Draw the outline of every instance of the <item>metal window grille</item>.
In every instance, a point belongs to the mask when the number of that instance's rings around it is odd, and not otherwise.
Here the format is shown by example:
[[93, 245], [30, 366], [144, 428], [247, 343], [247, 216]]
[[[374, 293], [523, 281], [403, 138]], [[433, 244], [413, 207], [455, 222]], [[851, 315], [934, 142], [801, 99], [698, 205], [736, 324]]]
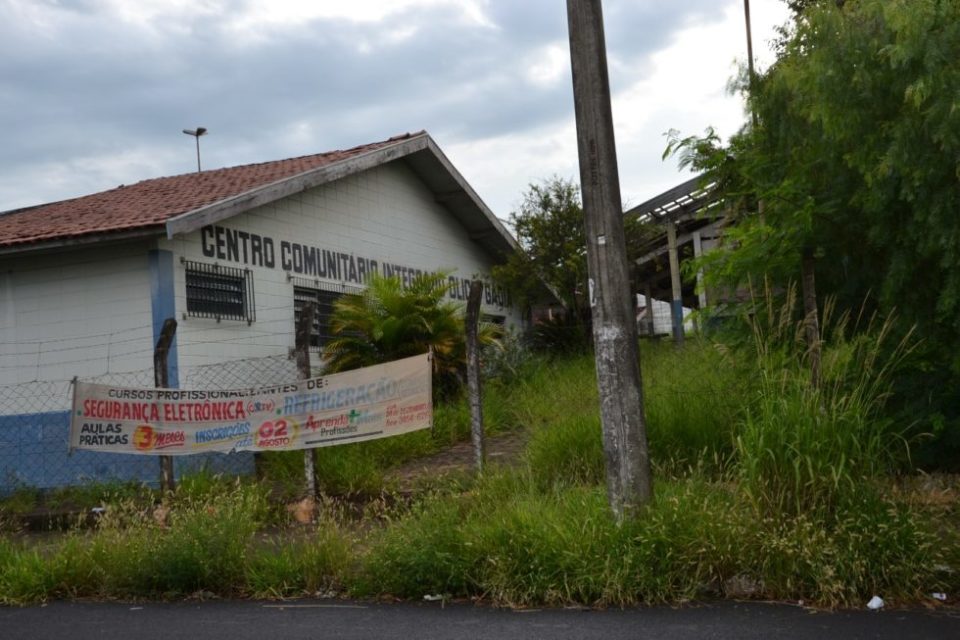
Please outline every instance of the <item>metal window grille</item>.
[[505, 327], [506, 321], [506, 317], [502, 315], [485, 314], [481, 314], [481, 320], [484, 322], [493, 324], [497, 325], [502, 328]]
[[313, 326], [311, 330], [310, 345], [311, 349], [318, 350], [333, 337], [330, 331], [330, 320], [336, 300], [348, 293], [358, 293], [364, 289], [338, 284], [327, 283], [299, 278], [291, 278], [294, 284], [294, 326], [298, 325], [303, 306], [308, 303], [313, 303], [315, 307]]
[[238, 320], [245, 321], [249, 324], [255, 321], [254, 292], [252, 273], [249, 269], [243, 269], [183, 260], [186, 271], [187, 316], [223, 320]]

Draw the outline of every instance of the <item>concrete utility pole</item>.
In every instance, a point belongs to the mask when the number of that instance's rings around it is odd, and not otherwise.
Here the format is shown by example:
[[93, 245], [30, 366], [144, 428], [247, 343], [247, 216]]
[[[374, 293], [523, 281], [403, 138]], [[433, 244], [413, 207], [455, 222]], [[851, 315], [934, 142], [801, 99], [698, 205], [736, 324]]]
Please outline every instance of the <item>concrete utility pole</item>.
[[645, 428], [637, 336], [627, 258], [606, 59], [601, 0], [567, 0], [568, 19], [580, 168], [586, 231], [590, 297], [609, 501], [615, 516], [621, 520], [652, 497], [652, 484]]

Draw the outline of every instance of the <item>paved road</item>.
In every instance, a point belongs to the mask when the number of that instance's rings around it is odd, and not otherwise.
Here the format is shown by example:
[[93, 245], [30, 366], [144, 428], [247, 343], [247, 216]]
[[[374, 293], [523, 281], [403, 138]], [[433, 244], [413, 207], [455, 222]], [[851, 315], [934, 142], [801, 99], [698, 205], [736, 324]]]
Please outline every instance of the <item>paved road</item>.
[[0, 609], [0, 636], [3, 640], [36, 639], [116, 639], [173, 640], [181, 638], [202, 638], [206, 640], [323, 639], [327, 638], [393, 640], [466, 640], [499, 638], [567, 640], [688, 639], [905, 639], [960, 639], [960, 611], [813, 612], [794, 606], [725, 602], [673, 609], [664, 607], [641, 609], [597, 611], [566, 610], [516, 611], [478, 607], [467, 604], [377, 604], [328, 601], [301, 601], [282, 603], [217, 601], [200, 603], [137, 604], [55, 602], [44, 606]]

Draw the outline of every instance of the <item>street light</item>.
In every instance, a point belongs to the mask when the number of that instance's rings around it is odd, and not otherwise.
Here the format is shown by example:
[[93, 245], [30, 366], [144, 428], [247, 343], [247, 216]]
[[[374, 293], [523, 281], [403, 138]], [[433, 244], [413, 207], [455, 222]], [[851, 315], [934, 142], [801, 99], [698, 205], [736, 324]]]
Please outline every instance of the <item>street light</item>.
[[183, 129], [183, 133], [191, 136], [195, 137], [196, 141], [197, 159], [197, 170], [199, 174], [201, 171], [199, 137], [204, 135], [207, 133], [207, 129], [203, 127], [199, 127], [195, 130], [189, 129]]

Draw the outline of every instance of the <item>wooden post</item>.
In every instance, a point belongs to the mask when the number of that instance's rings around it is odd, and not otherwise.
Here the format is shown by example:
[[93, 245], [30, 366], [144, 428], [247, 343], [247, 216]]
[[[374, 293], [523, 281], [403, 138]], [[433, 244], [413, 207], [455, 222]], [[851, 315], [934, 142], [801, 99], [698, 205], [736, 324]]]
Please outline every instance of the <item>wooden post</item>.
[[812, 250], [804, 250], [802, 258], [802, 290], [804, 310], [805, 315], [804, 319], [805, 337], [811, 370], [811, 384], [814, 389], [818, 388], [820, 384], [821, 351], [819, 321], [815, 282], [815, 259]]
[[[696, 278], [698, 293], [698, 307], [701, 311], [708, 305], [704, 279], [704, 270], [701, 268], [697, 270]], [[703, 254], [703, 241], [701, 231], [697, 231], [693, 233], [694, 253], [695, 258], [700, 258]]]
[[[309, 349], [315, 311], [313, 303], [305, 303], [301, 309], [300, 317], [296, 327], [295, 336], [295, 356], [300, 379], [309, 379], [311, 375], [310, 353]], [[304, 452], [304, 465], [306, 498], [316, 499], [317, 494], [317, 487], [315, 465], [315, 456], [313, 448], [306, 448]]]
[[621, 520], [653, 497], [644, 417], [637, 336], [630, 285], [607, 69], [601, 0], [567, 0], [568, 20], [580, 171], [587, 242], [589, 302], [591, 309], [609, 502], [614, 515]]
[[471, 420], [471, 432], [474, 449], [477, 471], [482, 472], [486, 461], [485, 438], [482, 410], [482, 398], [478, 333], [478, 325], [483, 288], [483, 282], [475, 279], [471, 282], [466, 310], [465, 321], [468, 390]]
[[646, 303], [645, 318], [647, 335], [651, 337], [655, 335], [655, 319], [653, 305], [653, 299], [651, 287], [648, 281], [644, 286], [645, 305]]
[[[168, 365], [168, 358], [169, 350], [176, 333], [177, 321], [173, 318], [167, 318], [164, 322], [154, 352], [154, 366], [155, 388], [169, 388]], [[160, 455], [161, 490], [165, 492], [173, 492], [175, 488], [175, 481], [173, 457], [168, 455]]]
[[674, 342], [678, 345], [682, 345], [684, 341], [683, 312], [682, 291], [679, 263], [677, 239], [675, 222], [669, 220], [667, 227], [669, 258], [672, 292], [671, 313]]

